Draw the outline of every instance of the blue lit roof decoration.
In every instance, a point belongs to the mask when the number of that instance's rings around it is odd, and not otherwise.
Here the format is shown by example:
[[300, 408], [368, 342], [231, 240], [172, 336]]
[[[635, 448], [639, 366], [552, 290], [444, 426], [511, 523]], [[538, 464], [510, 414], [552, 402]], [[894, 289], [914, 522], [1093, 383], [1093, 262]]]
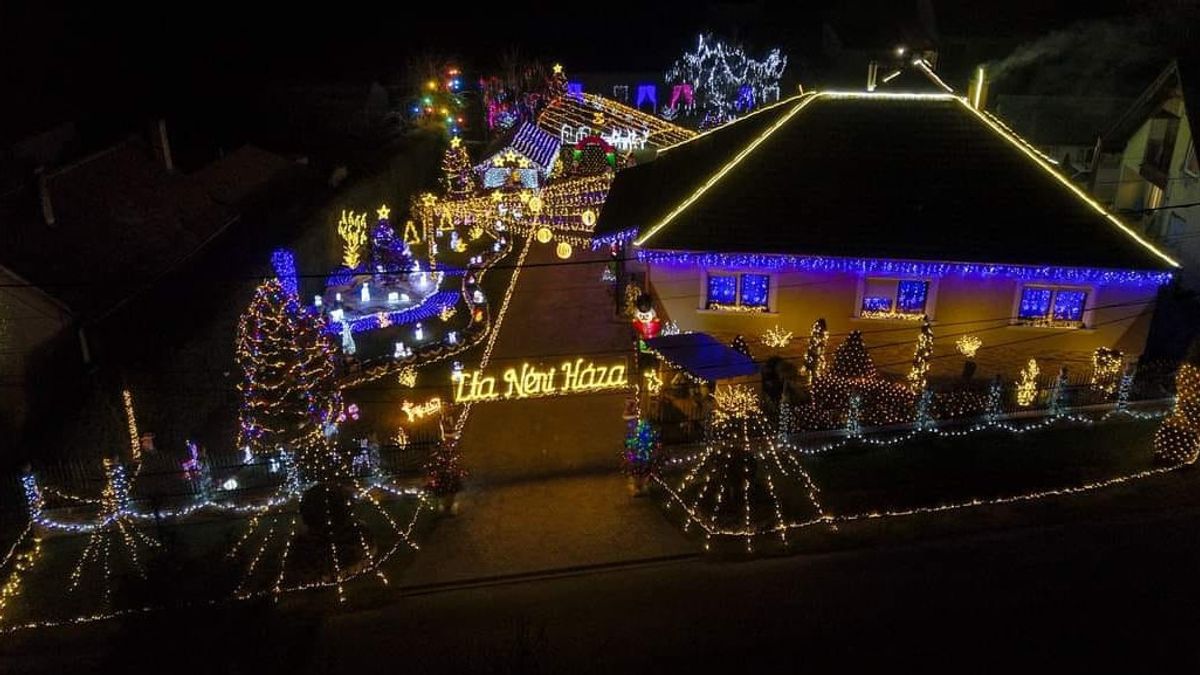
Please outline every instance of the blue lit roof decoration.
[[841, 258], [817, 256], [652, 250], [637, 249], [638, 261], [669, 266], [688, 266], [706, 268], [754, 269], [777, 272], [785, 271], [851, 273], [867, 275], [888, 275], [936, 278], [956, 276], [982, 278], [1007, 278], [1030, 282], [1044, 282], [1130, 286], [1156, 286], [1168, 283], [1173, 276], [1173, 272], [1074, 267], [919, 261], [876, 258]]

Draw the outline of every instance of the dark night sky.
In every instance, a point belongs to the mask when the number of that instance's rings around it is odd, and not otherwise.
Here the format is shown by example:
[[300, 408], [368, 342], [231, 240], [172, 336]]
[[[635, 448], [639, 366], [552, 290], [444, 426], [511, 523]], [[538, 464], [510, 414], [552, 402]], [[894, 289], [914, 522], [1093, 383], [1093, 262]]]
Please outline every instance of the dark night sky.
[[[117, 9], [114, 3], [4, 3], [0, 40], [4, 98], [22, 102], [8, 131], [37, 124], [38, 119], [66, 119], [100, 110], [144, 111], [156, 107], [237, 105], [238, 97], [272, 81], [397, 81], [409, 57], [429, 50], [461, 58], [467, 66], [489, 68], [500, 51], [515, 45], [527, 56], [562, 61], [570, 71], [663, 70], [702, 28], [740, 39], [755, 51], [780, 44], [798, 65], [818, 44], [822, 18], [839, 12], [858, 17], [884, 16], [896, 6], [912, 6], [902, 0], [711, 2], [614, 2], [511, 3], [489, 3], [486, 10], [471, 9], [465, 2], [447, 10], [440, 3], [382, 3], [374, 7], [341, 2], [278, 4], [269, 11], [248, 8], [253, 3], [168, 3], [153, 10]], [[1120, 0], [1084, 3], [1037, 0], [978, 2], [937, 2], [939, 22], [981, 32], [1031, 36], [1069, 24], [1072, 20], [1138, 10], [1150, 0]]]

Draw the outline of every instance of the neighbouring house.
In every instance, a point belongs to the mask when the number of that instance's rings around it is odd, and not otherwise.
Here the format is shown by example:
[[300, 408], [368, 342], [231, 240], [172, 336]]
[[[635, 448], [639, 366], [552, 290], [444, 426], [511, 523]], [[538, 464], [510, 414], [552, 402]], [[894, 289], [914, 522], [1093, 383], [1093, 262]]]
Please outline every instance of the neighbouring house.
[[1095, 153], [1102, 132], [1109, 128], [1133, 102], [1131, 98], [1104, 96], [1035, 95], [1001, 94], [995, 97], [993, 112], [1017, 133], [1056, 161], [1063, 172], [1078, 182], [1086, 184], [1107, 184], [1117, 180], [1116, 161], [1105, 161], [1104, 157], [1096, 158]]
[[913, 62], [911, 71], [927, 75], [924, 89], [913, 78], [896, 76], [888, 84], [908, 83], [902, 91], [880, 86], [875, 92], [812, 92], [791, 98], [696, 138], [661, 150], [655, 160], [618, 173], [599, 219], [595, 243], [625, 246], [642, 271], [660, 318], [682, 330], [708, 333], [726, 343], [743, 334], [757, 355], [769, 353], [760, 339], [770, 329], [792, 332], [794, 339], [783, 355], [796, 359], [815, 320], [824, 317], [835, 344], [852, 331], [862, 331], [878, 367], [898, 374], [909, 368], [922, 317], [929, 316], [936, 337], [932, 376], [957, 376], [964, 370], [956, 339], [970, 334], [983, 342], [975, 356], [980, 376], [1013, 375], [1031, 358], [1038, 358], [1044, 372], [1063, 364], [1087, 372], [1094, 349], [1106, 346], [1136, 358], [1144, 348], [1158, 290], [1177, 272], [1176, 261], [1090, 198], [1035, 149], [966, 97], [950, 93], [926, 64]]
[[1178, 258], [1185, 265], [1180, 279], [1186, 286], [1195, 287], [1200, 281], [1194, 271], [1200, 260], [1200, 170], [1195, 141], [1200, 115], [1200, 59], [1173, 61], [1103, 136], [1103, 148], [1119, 157], [1114, 177], [1107, 181], [1099, 177], [1092, 187], [1095, 194], [1118, 212], [1142, 234]]
[[8, 191], [0, 203], [0, 319], [0, 430], [8, 431], [0, 447], [13, 441], [39, 409], [51, 407], [68, 383], [104, 357], [106, 341], [96, 338], [101, 325], [109, 338], [136, 344], [139, 332], [156, 333], [145, 307], [136, 305], [136, 321], [129, 322], [130, 307], [217, 238], [257, 200], [280, 185], [293, 183], [303, 169], [286, 158], [246, 145], [188, 175], [173, 169], [164, 126], [159, 125], [161, 142], [134, 137], [69, 164], [39, 171], [19, 189]]
[[536, 188], [544, 184], [549, 177], [558, 158], [561, 144], [558, 136], [547, 132], [528, 122], [522, 122], [518, 127], [498, 139], [495, 149], [473, 168], [481, 180], [481, 184], [487, 189], [509, 186]]

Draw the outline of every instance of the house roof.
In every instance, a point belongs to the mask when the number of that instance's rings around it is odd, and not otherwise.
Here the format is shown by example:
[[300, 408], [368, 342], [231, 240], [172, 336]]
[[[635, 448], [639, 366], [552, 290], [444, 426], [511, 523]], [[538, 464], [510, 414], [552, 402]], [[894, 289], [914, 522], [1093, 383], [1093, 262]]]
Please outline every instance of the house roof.
[[1182, 94], [1185, 108], [1191, 112], [1188, 117], [1193, 137], [1199, 136], [1200, 126], [1200, 53], [1172, 60], [1147, 88], [1140, 95], [1103, 133], [1103, 148], [1108, 151], [1120, 150], [1148, 118], [1153, 115], [1166, 99]]
[[492, 158], [508, 149], [514, 150], [537, 165], [543, 172], [547, 172], [551, 169], [559, 151], [561, 143], [558, 137], [543, 130], [537, 126], [528, 122], [522, 122], [517, 128], [503, 137], [503, 142], [489, 153], [484, 161], [476, 165], [476, 170], [481, 171], [491, 167]]
[[720, 342], [706, 333], [681, 333], [653, 338], [646, 340], [647, 346], [671, 365], [681, 369], [694, 377], [708, 381], [714, 381], [756, 374], [759, 369], [751, 358]]
[[820, 92], [793, 99], [661, 153], [657, 160], [618, 173], [599, 219], [597, 236], [637, 227], [639, 247], [661, 250], [796, 254], [916, 260], [1099, 267], [1121, 269], [1165, 269], [1176, 265], [1083, 193], [992, 118], [971, 108], [959, 96]]
[[[554, 135], [560, 134], [562, 126], [587, 127], [596, 133], [609, 133], [619, 129], [646, 132], [648, 146], [659, 148], [683, 141], [695, 136], [695, 132], [605, 97], [587, 93], [580, 96], [565, 95], [559, 97], [542, 111], [537, 120], [537, 125], [547, 132]], [[604, 128], [596, 129], [597, 113], [602, 113], [605, 119]]]
[[55, 217], [54, 226], [43, 223], [36, 189], [8, 196], [0, 204], [0, 262], [67, 305], [80, 319], [99, 319], [199, 249], [236, 217], [239, 202], [288, 168], [290, 163], [260, 149], [243, 148], [190, 176], [167, 171], [142, 142], [132, 138], [73, 165], [49, 173], [46, 178]]

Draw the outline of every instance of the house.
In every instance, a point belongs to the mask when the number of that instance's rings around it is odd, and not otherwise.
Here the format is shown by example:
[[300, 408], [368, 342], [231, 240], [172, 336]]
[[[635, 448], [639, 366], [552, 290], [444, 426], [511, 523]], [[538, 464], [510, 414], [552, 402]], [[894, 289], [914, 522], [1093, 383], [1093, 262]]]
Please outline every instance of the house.
[[1105, 151], [1116, 153], [1119, 158], [1113, 182], [1097, 181], [1093, 186], [1094, 192], [1128, 220], [1141, 233], [1184, 263], [1181, 282], [1194, 288], [1200, 281], [1193, 269], [1200, 261], [1200, 166], [1196, 153], [1195, 140], [1200, 118], [1200, 59], [1181, 59], [1171, 63], [1112, 127], [1105, 132], [1102, 142]]
[[[279, 186], [298, 185], [303, 169], [287, 159], [252, 146], [242, 147], [188, 175], [172, 169], [169, 146], [135, 136], [68, 164], [39, 172], [20, 189], [7, 191], [0, 203], [0, 321], [0, 430], [19, 432], [39, 409], [48, 409], [70, 381], [102, 359], [116, 340], [139, 344], [134, 336], [144, 329], [152, 334], [162, 330], [146, 307], [134, 304], [214, 241], [252, 205]], [[153, 325], [128, 325], [131, 310], [139, 322]], [[98, 338], [102, 326], [109, 340]]]
[[[1158, 288], [1169, 281], [1180, 265], [1173, 258], [1087, 196], [1039, 152], [965, 97], [952, 93], [918, 57], [911, 70], [927, 75], [924, 90], [893, 90], [878, 82], [875, 92], [818, 91], [792, 97], [692, 140], [662, 149], [655, 160], [618, 173], [599, 219], [595, 241], [622, 244], [642, 271], [660, 317], [686, 331], [706, 332], [726, 342], [740, 334], [762, 351], [761, 335], [777, 326], [797, 337], [784, 355], [795, 358], [816, 319], [824, 318], [834, 338], [861, 330], [880, 369], [901, 373], [909, 367], [922, 316], [930, 317], [936, 337], [933, 376], [958, 375], [964, 358], [955, 352], [956, 338], [972, 334], [983, 342], [976, 356], [980, 375], [1015, 374], [1029, 358], [1078, 368], [1088, 367], [1097, 347], [1116, 348], [1132, 358], [1143, 351]], [[887, 83], [910, 82], [917, 80], [896, 76]]]
[[561, 144], [557, 135], [551, 134], [528, 122], [522, 122], [516, 129], [502, 137], [496, 145], [500, 146], [474, 167], [484, 187], [489, 189], [515, 184], [528, 188], [540, 187], [549, 178], [559, 154]]

